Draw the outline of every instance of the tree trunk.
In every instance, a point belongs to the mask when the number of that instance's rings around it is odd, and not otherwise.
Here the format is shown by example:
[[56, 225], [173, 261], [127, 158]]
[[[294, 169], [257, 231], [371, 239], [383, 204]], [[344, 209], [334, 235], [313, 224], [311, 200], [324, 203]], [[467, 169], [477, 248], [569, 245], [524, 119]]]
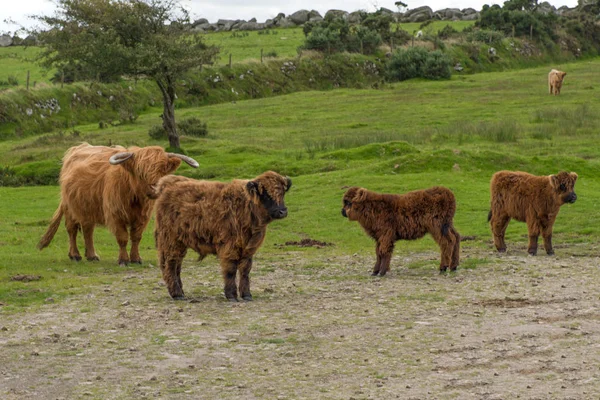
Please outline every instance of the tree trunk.
[[156, 77], [156, 81], [161, 91], [163, 98], [163, 113], [161, 117], [163, 121], [163, 127], [168, 136], [170, 148], [180, 149], [180, 142], [176, 127], [174, 106], [175, 94], [175, 86], [173, 80], [167, 76], [164, 81]]

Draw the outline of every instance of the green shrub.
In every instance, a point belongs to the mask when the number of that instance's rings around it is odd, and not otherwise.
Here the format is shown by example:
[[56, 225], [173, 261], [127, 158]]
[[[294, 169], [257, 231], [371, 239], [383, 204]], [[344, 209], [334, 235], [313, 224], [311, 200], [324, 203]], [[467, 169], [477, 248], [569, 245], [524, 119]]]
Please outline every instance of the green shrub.
[[401, 81], [414, 78], [420, 76], [422, 66], [427, 58], [427, 49], [418, 46], [405, 49], [398, 49], [392, 56], [387, 66], [388, 77], [393, 81]]
[[450, 58], [445, 54], [441, 51], [437, 50], [429, 53], [422, 67], [422, 77], [428, 79], [434, 80], [445, 79], [450, 79], [451, 75], [451, 70], [452, 62]]
[[207, 124], [202, 122], [199, 118], [194, 117], [190, 117], [183, 120], [177, 123], [178, 128], [183, 134], [187, 136], [198, 137], [202, 137], [207, 136], [208, 133]]
[[400, 81], [420, 77], [428, 79], [449, 79], [451, 75], [451, 67], [452, 63], [449, 57], [441, 51], [437, 50], [429, 52], [425, 48], [416, 46], [406, 49], [398, 49], [392, 56], [387, 66], [387, 74], [389, 79], [393, 81]]
[[150, 128], [150, 129], [148, 133], [151, 138], [157, 140], [162, 140], [167, 138], [168, 137], [167, 133], [163, 127], [162, 125], [155, 125]]

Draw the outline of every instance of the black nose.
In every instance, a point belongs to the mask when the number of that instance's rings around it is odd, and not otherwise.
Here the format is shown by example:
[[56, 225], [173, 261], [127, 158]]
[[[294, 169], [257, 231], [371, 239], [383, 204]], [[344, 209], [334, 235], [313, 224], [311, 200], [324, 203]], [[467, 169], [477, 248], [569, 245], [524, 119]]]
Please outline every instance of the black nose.
[[277, 218], [283, 218], [287, 216], [287, 208], [283, 208], [278, 210], [277, 210], [276, 214]]
[[574, 203], [577, 199], [577, 195], [573, 192], [570, 197], [570, 203]]
[[347, 218], [347, 215], [345, 209], [342, 209], [341, 212], [342, 216]]

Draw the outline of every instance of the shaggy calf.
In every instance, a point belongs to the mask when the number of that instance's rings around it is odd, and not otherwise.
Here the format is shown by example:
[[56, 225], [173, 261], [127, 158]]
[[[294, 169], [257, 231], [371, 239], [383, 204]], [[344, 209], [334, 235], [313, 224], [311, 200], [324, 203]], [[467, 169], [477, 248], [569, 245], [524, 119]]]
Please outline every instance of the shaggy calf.
[[376, 250], [377, 260], [374, 266], [372, 275], [384, 276], [388, 271], [395, 242], [399, 240], [412, 240], [420, 238], [429, 232], [440, 247], [441, 253], [440, 273], [449, 269], [454, 272], [459, 264], [460, 250], [460, 236], [453, 225], [453, 219], [456, 207], [455, 197], [449, 189], [442, 187], [434, 187], [424, 190], [413, 191], [402, 195], [376, 193], [363, 188], [353, 187], [348, 189], [343, 198], [342, 215], [352, 221], [358, 221], [367, 234], [377, 241]]
[[527, 223], [529, 239], [528, 253], [536, 256], [538, 244], [538, 238], [541, 232], [544, 242], [544, 247], [548, 255], [553, 255], [552, 240], [552, 229], [560, 208], [564, 203], [574, 203], [577, 197], [573, 188], [578, 177], [576, 173], [561, 172], [555, 175], [545, 176], [536, 176], [523, 172], [501, 171], [494, 174], [491, 180], [490, 190], [491, 194], [491, 207], [488, 217], [491, 227], [495, 246], [499, 252], [506, 252], [506, 245], [504, 239], [506, 229], [511, 218]]
[[559, 95], [560, 93], [563, 81], [567, 73], [553, 69], [548, 73], [548, 78], [549, 94], [554, 95]]
[[[175, 300], [184, 299], [183, 285], [180, 276], [182, 262], [189, 247], [195, 250], [202, 260], [207, 254], [216, 254], [220, 261], [222, 274], [225, 282], [224, 291], [226, 298], [231, 301], [237, 301], [238, 293], [245, 300], [252, 300], [249, 276], [252, 265], [252, 259], [264, 240], [268, 224], [275, 219], [281, 219], [287, 216], [287, 209], [284, 203], [284, 196], [291, 186], [291, 180], [269, 170], [252, 180], [235, 180], [230, 183], [200, 181], [182, 177], [170, 176], [161, 179], [157, 187], [156, 218], [155, 235], [159, 264], [170, 295]], [[239, 284], [236, 289], [236, 275], [239, 275]]]
[[[93, 233], [96, 225], [106, 225], [116, 237], [120, 249], [118, 263], [122, 265], [142, 262], [139, 253], [139, 243], [150, 218], [153, 202], [147, 195], [160, 178], [176, 170], [179, 166], [182, 160], [194, 167], [198, 167], [198, 163], [189, 157], [166, 152], [157, 145], [143, 148], [133, 147], [126, 149], [120, 146], [111, 147], [93, 146], [85, 143], [67, 150], [63, 158], [63, 165], [60, 173], [61, 199], [50, 225], [37, 246], [40, 250], [48, 246], [56, 233], [63, 215], [70, 242], [68, 257], [78, 262], [82, 259], [77, 246], [76, 240], [79, 229], [83, 232], [86, 258], [91, 261], [99, 260], [94, 248]], [[132, 245], [129, 257], [126, 248], [128, 241], [128, 229]]]

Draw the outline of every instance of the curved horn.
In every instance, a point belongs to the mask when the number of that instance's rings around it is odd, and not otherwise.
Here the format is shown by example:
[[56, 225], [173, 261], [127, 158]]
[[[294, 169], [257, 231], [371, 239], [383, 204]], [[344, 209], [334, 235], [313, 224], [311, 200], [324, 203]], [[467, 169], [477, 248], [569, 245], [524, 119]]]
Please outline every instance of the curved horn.
[[133, 152], [123, 152], [115, 154], [110, 157], [109, 162], [111, 165], [116, 165], [120, 164], [124, 162], [133, 156]]
[[194, 168], [198, 168], [199, 167], [199, 163], [197, 161], [190, 157], [183, 155], [175, 153], [167, 153], [168, 155], [168, 157], [175, 157], [179, 158], [183, 161], [187, 163], [189, 165]]

